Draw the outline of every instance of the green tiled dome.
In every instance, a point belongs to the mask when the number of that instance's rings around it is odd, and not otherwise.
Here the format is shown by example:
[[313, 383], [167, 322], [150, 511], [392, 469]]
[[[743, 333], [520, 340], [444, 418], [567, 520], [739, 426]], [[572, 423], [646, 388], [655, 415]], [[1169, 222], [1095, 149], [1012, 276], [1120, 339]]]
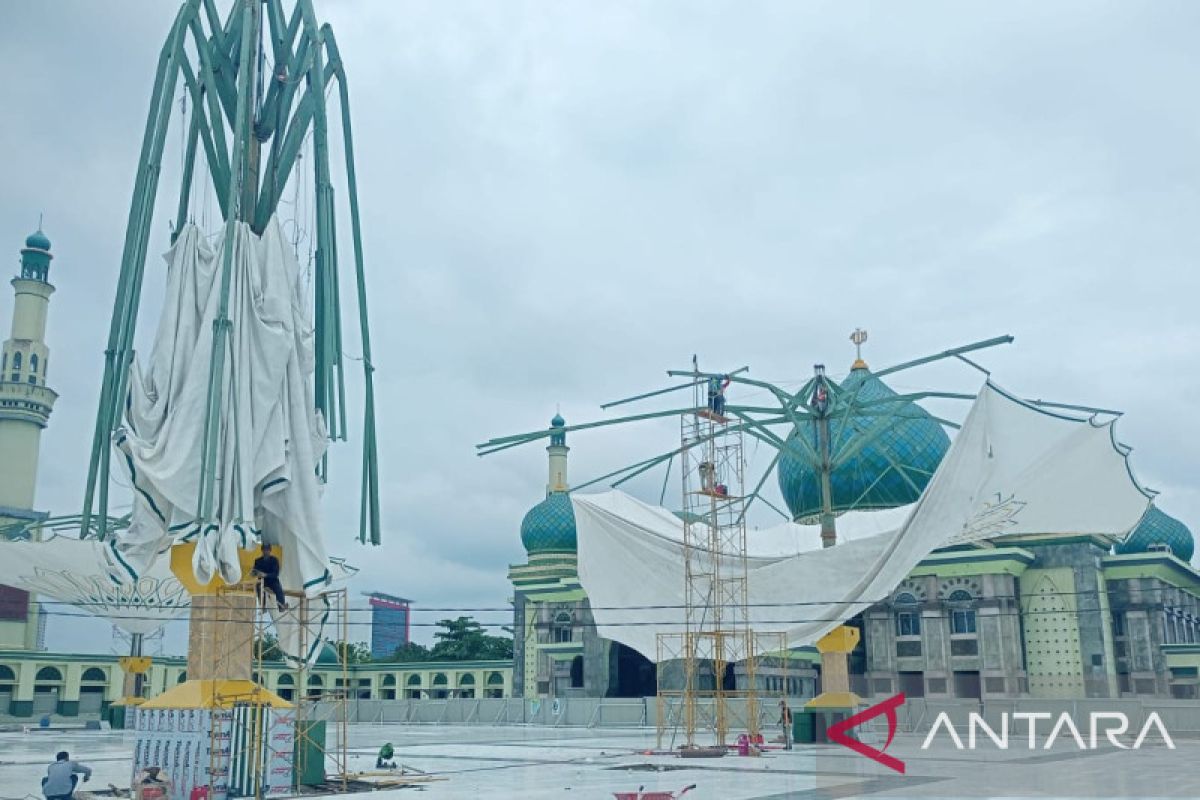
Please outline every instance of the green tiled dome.
[[554, 552], [576, 552], [576, 521], [569, 495], [564, 492], [554, 492], [530, 510], [525, 516], [521, 525], [521, 540], [528, 554]]
[[49, 251], [51, 247], [51, 242], [40, 229], [26, 237], [25, 246], [27, 248]]
[[1116, 545], [1115, 552], [1120, 554], [1143, 553], [1158, 545], [1169, 545], [1172, 554], [1186, 562], [1190, 561], [1194, 553], [1194, 541], [1191, 531], [1181, 522], [1152, 505], [1135, 528], [1124, 541]]
[[[906, 400], [886, 401], [897, 394], [863, 366], [856, 366], [840, 386], [840, 403], [852, 397], [857, 405], [876, 401], [867, 407], [871, 413], [843, 417], [835, 404], [830, 419], [831, 453], [836, 464], [840, 454], [850, 453], [861, 435], [882, 426], [886, 427], [878, 436], [835, 467], [831, 476], [833, 504], [836, 513], [852, 510], [878, 510], [902, 506], [916, 501], [948, 449], [950, 441], [941, 425], [917, 404]], [[816, 422], [807, 422], [791, 433], [779, 461], [777, 476], [782, 495], [795, 520], [812, 521], [819, 515], [821, 508], [820, 474], [796, 439], [802, 435], [814, 451], [819, 451]]]

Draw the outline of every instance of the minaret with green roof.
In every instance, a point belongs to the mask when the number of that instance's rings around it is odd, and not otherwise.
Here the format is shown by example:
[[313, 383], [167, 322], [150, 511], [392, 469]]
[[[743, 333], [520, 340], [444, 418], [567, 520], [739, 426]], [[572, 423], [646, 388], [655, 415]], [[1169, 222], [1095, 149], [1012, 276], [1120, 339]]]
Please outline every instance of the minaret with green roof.
[[[0, 455], [0, 523], [36, 519], [42, 516], [34, 510], [41, 432], [47, 425], [57, 394], [47, 386], [48, 349], [45, 338], [49, 299], [55, 288], [48, 280], [51, 259], [51, 243], [40, 229], [27, 237], [21, 250], [20, 273], [12, 279], [14, 301], [10, 335], [0, 350]], [[37, 649], [41, 639], [36, 609], [28, 596], [23, 596], [29, 610], [25, 619], [0, 619], [0, 648]], [[0, 586], [0, 592], [11, 593], [17, 590]]]

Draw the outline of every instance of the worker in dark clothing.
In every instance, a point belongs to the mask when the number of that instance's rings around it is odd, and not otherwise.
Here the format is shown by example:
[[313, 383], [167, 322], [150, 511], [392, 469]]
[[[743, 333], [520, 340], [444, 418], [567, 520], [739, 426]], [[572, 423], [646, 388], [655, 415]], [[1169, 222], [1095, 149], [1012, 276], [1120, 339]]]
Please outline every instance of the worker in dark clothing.
[[263, 543], [262, 548], [262, 554], [255, 560], [251, 573], [261, 579], [258, 589], [259, 601], [265, 604], [264, 588], [273, 592], [280, 612], [287, 610], [287, 606], [284, 591], [279, 578], [280, 566], [278, 559], [272, 554], [272, 545]]
[[716, 416], [724, 417], [725, 407], [725, 391], [731, 382], [730, 375], [718, 376], [709, 377], [707, 391], [709, 410], [713, 412]]
[[47, 776], [42, 779], [43, 792], [48, 800], [72, 800], [74, 790], [79, 780], [79, 774], [83, 775], [84, 783], [90, 779], [92, 772], [91, 768], [71, 760], [68, 752], [63, 751], [56, 754], [56, 761], [47, 768]]
[[785, 750], [789, 750], [793, 749], [792, 740], [792, 734], [793, 714], [785, 699], [779, 700], [780, 712], [780, 716], [779, 723], [782, 729], [782, 738]]
[[377, 758], [376, 769], [393, 769], [397, 766], [392, 760], [394, 756], [394, 749], [391, 743], [387, 742], [380, 749]]

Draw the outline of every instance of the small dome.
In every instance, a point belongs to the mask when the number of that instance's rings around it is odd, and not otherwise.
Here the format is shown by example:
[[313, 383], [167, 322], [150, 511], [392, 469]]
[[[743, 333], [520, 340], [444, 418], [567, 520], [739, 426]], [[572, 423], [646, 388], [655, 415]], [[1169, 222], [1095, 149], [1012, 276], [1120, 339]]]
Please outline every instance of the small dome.
[[34, 249], [49, 251], [51, 247], [51, 242], [40, 229], [26, 237], [25, 248]]
[[[866, 432], [873, 432], [883, 425], [888, 426], [834, 469], [831, 476], [834, 512], [839, 513], [850, 510], [880, 510], [906, 505], [918, 499], [949, 447], [949, 438], [938, 422], [917, 404], [906, 400], [887, 401], [896, 393], [868, 370], [864, 362], [857, 361], [849, 376], [838, 387], [842, 395], [850, 395], [859, 403], [872, 402], [867, 413], [847, 417], [834, 410], [830, 416], [831, 453], [835, 459], [855, 446], [855, 440]], [[817, 518], [821, 510], [820, 473], [805, 454], [810, 448], [815, 452], [819, 449], [817, 424], [810, 421], [790, 434], [779, 461], [777, 477], [782, 495], [795, 520], [808, 522]], [[802, 435], [810, 447], [805, 449], [796, 441]]]
[[316, 660], [316, 664], [328, 665], [340, 663], [337, 652], [330, 643], [325, 643], [322, 648]]
[[1168, 546], [1174, 556], [1186, 562], [1190, 561], [1194, 553], [1194, 540], [1191, 532], [1183, 523], [1151, 505], [1141, 520], [1125, 540], [1116, 545], [1115, 552], [1122, 555], [1148, 552], [1162, 545]]
[[564, 492], [554, 492], [530, 510], [525, 516], [521, 525], [521, 539], [527, 553], [576, 552], [576, 522], [572, 504], [569, 495]]
[[557, 412], [551, 421], [551, 427], [564, 427], [566, 424], [565, 419], [559, 414]]

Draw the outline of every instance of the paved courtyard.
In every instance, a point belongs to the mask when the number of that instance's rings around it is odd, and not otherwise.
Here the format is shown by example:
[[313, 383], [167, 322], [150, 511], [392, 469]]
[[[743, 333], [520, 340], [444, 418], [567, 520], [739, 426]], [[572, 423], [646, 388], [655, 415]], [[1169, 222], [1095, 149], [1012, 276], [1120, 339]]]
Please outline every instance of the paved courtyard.
[[[695, 783], [689, 800], [822, 800], [826, 798], [955, 798], [974, 797], [1105, 798], [1200, 797], [1200, 740], [1176, 739], [1176, 750], [1148, 741], [1138, 750], [1103, 749], [1082, 752], [1069, 740], [1050, 749], [1026, 750], [1026, 741], [1014, 739], [1006, 752], [993, 747], [961, 752], [945, 741], [921, 751], [922, 736], [901, 733], [887, 751], [906, 762], [906, 775], [895, 773], [839, 746], [801, 746], [791, 752], [773, 752], [761, 758], [728, 758], [696, 762], [639, 753], [654, 746], [654, 731], [558, 729], [542, 727], [468, 727], [359, 724], [350, 727], [350, 769], [373, 770], [375, 751], [384, 740], [394, 743], [398, 762], [446, 779], [423, 786], [375, 793], [379, 800], [498, 798], [610, 798], [617, 791], [676, 790]], [[102, 789], [108, 784], [127, 785], [133, 737], [122, 732], [0, 734], [0, 800], [38, 796], [39, 779], [55, 750], [66, 749], [95, 769], [93, 780], [81, 788]]]

